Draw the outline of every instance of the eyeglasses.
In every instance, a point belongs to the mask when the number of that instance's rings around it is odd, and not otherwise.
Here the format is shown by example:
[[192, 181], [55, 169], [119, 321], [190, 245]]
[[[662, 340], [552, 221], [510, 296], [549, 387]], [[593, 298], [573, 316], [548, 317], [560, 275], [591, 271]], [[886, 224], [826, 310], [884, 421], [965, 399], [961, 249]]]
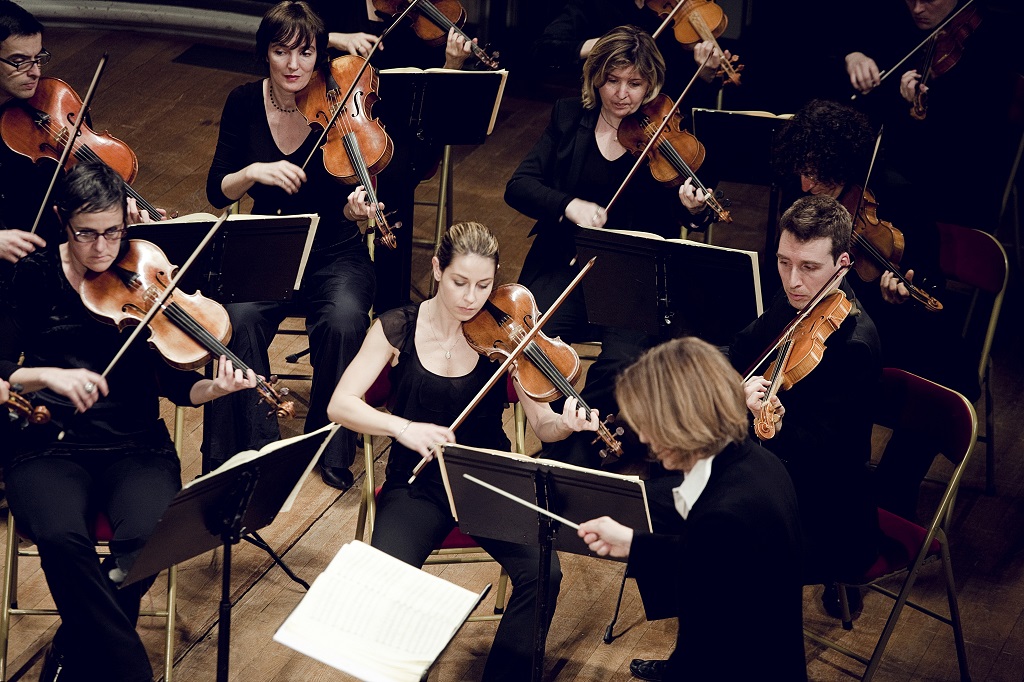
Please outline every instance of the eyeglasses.
[[83, 243], [89, 243], [96, 242], [101, 236], [108, 241], [117, 241], [123, 238], [127, 231], [127, 228], [113, 228], [101, 233], [93, 230], [71, 230], [72, 237], [76, 242]]
[[26, 72], [30, 70], [33, 65], [44, 66], [51, 60], [52, 55], [44, 49], [34, 57], [36, 58], [22, 60], [17, 62], [2, 58], [0, 58], [0, 62], [8, 65], [12, 67], [18, 72]]

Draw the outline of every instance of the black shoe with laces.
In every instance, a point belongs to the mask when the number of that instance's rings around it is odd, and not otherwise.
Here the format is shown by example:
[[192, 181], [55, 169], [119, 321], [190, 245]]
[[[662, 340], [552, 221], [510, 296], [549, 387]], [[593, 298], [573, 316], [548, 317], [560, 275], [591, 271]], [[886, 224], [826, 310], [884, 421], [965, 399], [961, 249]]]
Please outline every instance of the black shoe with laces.
[[662, 682], [666, 666], [668, 661], [664, 660], [633, 659], [629, 667], [630, 671], [634, 677], [653, 682]]

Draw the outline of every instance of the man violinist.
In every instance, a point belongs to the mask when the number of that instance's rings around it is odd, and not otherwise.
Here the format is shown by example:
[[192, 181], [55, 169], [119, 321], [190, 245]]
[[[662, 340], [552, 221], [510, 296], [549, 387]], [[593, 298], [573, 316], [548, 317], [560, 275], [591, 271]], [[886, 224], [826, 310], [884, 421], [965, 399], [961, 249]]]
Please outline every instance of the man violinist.
[[[870, 406], [880, 373], [880, 346], [876, 328], [844, 278], [838, 286], [852, 303], [852, 309], [837, 331], [828, 338], [823, 358], [808, 376], [772, 400], [779, 427], [776, 436], [762, 444], [783, 460], [793, 480], [808, 541], [805, 570], [805, 584], [829, 583], [859, 575], [876, 557], [877, 517], [867, 466], [870, 457], [872, 420]], [[846, 209], [830, 196], [812, 196], [798, 199], [780, 220], [777, 264], [783, 287], [764, 314], [739, 334], [729, 349], [730, 360], [737, 370], [744, 374], [794, 317], [837, 272], [850, 264], [851, 217]], [[767, 360], [745, 385], [747, 407], [757, 416], [769, 383], [762, 375], [766, 372]], [[834, 615], [838, 602], [834, 589], [826, 591], [826, 609]]]
[[[153, 579], [117, 588], [180, 485], [180, 464], [158, 409], [161, 394], [179, 405], [197, 405], [256, 384], [251, 369], [246, 377], [222, 356], [216, 379], [204, 379], [200, 373], [174, 370], [140, 338], [105, 377], [100, 374], [127, 338], [115, 325], [101, 322], [86, 309], [78, 293], [88, 273], [109, 270], [125, 246], [127, 203], [122, 177], [103, 163], [81, 162], [59, 183], [54, 206], [66, 240], [62, 246], [33, 253], [17, 263], [9, 288], [13, 322], [11, 352], [0, 357], [0, 380], [20, 385], [53, 414], [52, 424], [26, 427], [4, 441], [3, 458], [9, 504], [20, 532], [37, 543], [43, 571], [62, 620], [45, 660], [42, 680], [68, 682], [98, 678], [136, 682], [152, 680], [150, 662], [135, 628], [141, 598]], [[107, 517], [113, 530], [109, 557], [98, 562], [89, 531], [98, 511]]]
[[[10, 275], [10, 264], [45, 246], [48, 240], [29, 231], [54, 168], [52, 164], [35, 165], [28, 158], [11, 151], [6, 142], [0, 146], [0, 247], [0, 286]], [[43, 26], [28, 12], [13, 2], [2, 0], [0, 4], [0, 115], [8, 107], [29, 99], [35, 94], [42, 68], [50, 59], [50, 54], [43, 48]], [[49, 214], [40, 227], [42, 232], [52, 238], [56, 236], [56, 221]]]
[[[888, 0], [870, 0], [843, 25], [848, 34], [837, 39], [847, 46], [845, 77], [859, 94], [858, 105], [886, 126], [885, 150], [889, 165], [911, 185], [919, 209], [932, 221], [960, 224], [991, 232], [995, 230], [1010, 167], [1020, 139], [1020, 119], [1010, 126], [1010, 113], [1015, 87], [1018, 100], [1024, 84], [1024, 61], [1017, 47], [1022, 11], [1020, 3], [993, 3], [976, 0], [950, 21], [930, 53], [928, 44], [913, 53], [906, 62], [896, 68], [897, 63], [941, 25], [967, 4], [966, 0], [905, 0], [905, 8]], [[919, 92], [926, 96], [926, 113], [921, 120], [910, 116], [911, 106]], [[958, 172], [968, 172], [970, 191], [951, 191], [951, 181]], [[882, 83], [883, 70], [896, 69]]]

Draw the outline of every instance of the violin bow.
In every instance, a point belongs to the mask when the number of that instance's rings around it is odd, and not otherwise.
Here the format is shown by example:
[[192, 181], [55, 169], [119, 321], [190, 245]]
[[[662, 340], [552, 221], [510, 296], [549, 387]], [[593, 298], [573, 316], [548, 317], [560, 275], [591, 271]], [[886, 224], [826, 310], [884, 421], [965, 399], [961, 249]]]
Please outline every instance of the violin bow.
[[684, 5], [686, 1], [681, 1], [676, 4], [666, 17], [662, 23], [652, 35], [652, 39], [656, 40], [664, 30], [673, 20], [675, 16]]
[[604, 209], [606, 215], [626, 187], [656, 143], [661, 134], [677, 111], [683, 99], [694, 83], [710, 57], [710, 52], [703, 63], [699, 66], [687, 85], [650, 139], [648, 143], [637, 158], [634, 164]]
[[[181, 267], [158, 298], [157, 298], [101, 374], [105, 378], [113, 369], [130, 346], [161, 310], [166, 302], [174, 292], [179, 282], [231, 213], [229, 207], [218, 218], [200, 243]], [[57, 439], [61, 441], [66, 433], [62, 430]]]
[[[505, 373], [537, 335], [545, 324], [592, 267], [596, 259], [596, 255], [581, 267], [580, 271], [553, 303], [538, 319], [532, 328], [527, 332], [519, 343], [462, 412], [448, 428], [453, 431], [458, 428], [487, 393]], [[408, 481], [410, 486], [429, 461], [423, 458], [415, 467]]]
[[796, 317], [788, 324], [784, 328], [769, 348], [764, 351], [755, 362], [748, 368], [746, 376], [743, 380], [744, 384], [752, 378], [767, 358], [782, 345], [799, 323], [806, 319], [815, 306], [833, 291], [834, 287], [852, 266], [851, 264], [839, 268], [798, 313]]
[[[895, 71], [919, 50], [935, 37], [939, 32], [957, 16], [976, 0], [969, 0], [942, 22], [925, 38], [894, 65], [887, 70], [880, 73], [879, 84]], [[851, 101], [855, 101], [860, 93], [854, 93], [850, 98]], [[875, 86], [876, 87], [864, 95], [869, 94], [879, 87]]]
[[410, 0], [409, 4], [382, 33], [364, 59], [364, 61], [345, 94], [341, 99], [332, 116], [324, 128], [301, 167], [304, 171], [314, 155], [323, 143], [327, 135], [345, 109], [347, 103], [360, 79], [370, 64], [370, 60], [387, 35], [401, 22], [417, 4], [421, 0]]
[[57, 180], [74, 147], [74, 143], [78, 136], [85, 119], [100, 78], [104, 70], [109, 55], [105, 52], [99, 61], [91, 83], [83, 101], [82, 105], [74, 125], [61, 153], [57, 166], [53, 174], [38, 211], [30, 232], [34, 234], [37, 230], [48, 204]]

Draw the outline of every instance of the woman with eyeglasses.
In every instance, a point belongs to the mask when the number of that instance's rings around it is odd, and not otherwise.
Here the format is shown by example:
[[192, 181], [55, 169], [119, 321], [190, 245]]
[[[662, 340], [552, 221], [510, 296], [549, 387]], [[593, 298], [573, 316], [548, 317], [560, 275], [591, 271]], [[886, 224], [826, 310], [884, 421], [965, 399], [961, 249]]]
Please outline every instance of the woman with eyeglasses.
[[[46, 405], [54, 417], [51, 425], [9, 430], [2, 450], [7, 497], [19, 531], [36, 542], [47, 581], [62, 621], [46, 657], [42, 680], [88, 680], [102, 670], [104, 679], [147, 682], [153, 678], [148, 656], [135, 629], [141, 597], [152, 583], [152, 578], [119, 589], [135, 557], [180, 486], [180, 464], [158, 409], [161, 395], [180, 405], [197, 405], [256, 384], [251, 369], [246, 377], [222, 356], [216, 379], [204, 379], [200, 373], [174, 370], [141, 339], [132, 345], [105, 378], [101, 373], [128, 337], [115, 326], [99, 321], [85, 308], [77, 291], [88, 272], [104, 272], [115, 263], [125, 242], [127, 203], [122, 179], [104, 163], [77, 164], [58, 187], [55, 210], [67, 241], [59, 246], [28, 255], [17, 264], [9, 287], [12, 320], [10, 350], [0, 356], [0, 379], [32, 395], [33, 404]], [[109, 557], [97, 562], [90, 528], [97, 512], [105, 514], [113, 531]]]

